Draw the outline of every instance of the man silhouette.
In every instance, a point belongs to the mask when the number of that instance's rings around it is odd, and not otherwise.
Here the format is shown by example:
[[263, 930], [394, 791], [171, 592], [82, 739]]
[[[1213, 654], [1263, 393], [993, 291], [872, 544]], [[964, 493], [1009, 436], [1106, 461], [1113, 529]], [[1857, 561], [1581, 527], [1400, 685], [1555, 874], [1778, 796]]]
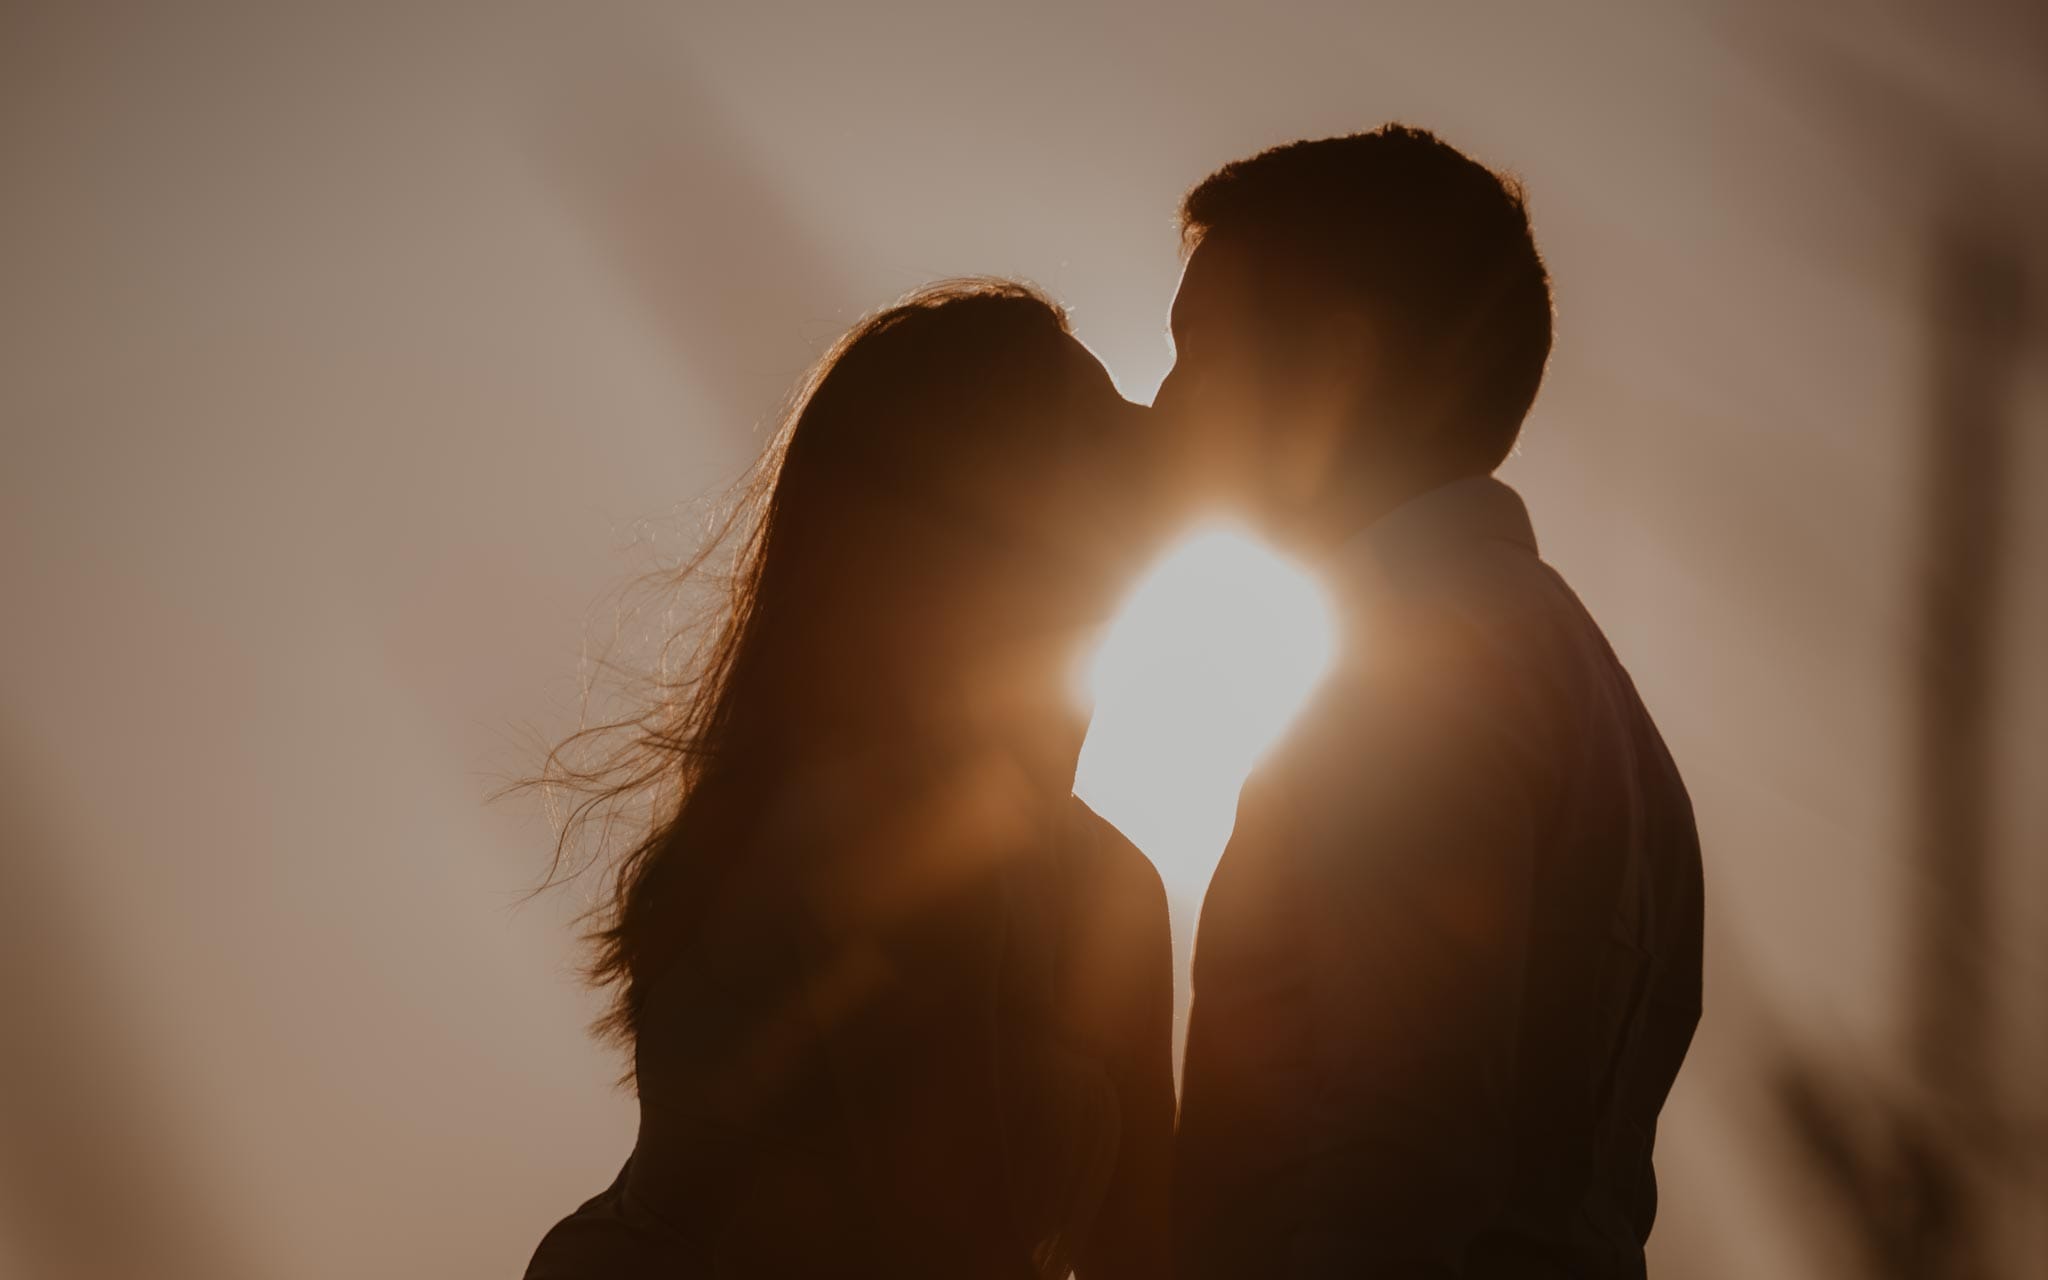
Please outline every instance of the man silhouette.
[[1540, 557], [1521, 498], [1491, 474], [1512, 449], [1552, 345], [1550, 289], [1518, 188], [1424, 131], [1390, 125], [1369, 133], [1284, 146], [1226, 166], [1193, 189], [1181, 211], [1188, 260], [1171, 319], [1178, 359], [1156, 402], [1188, 460], [1248, 501], [1278, 539], [1320, 564], [1345, 617], [1338, 666], [1299, 723], [1246, 787], [1235, 832], [1209, 887], [1197, 935], [1174, 1192], [1176, 1265], [1184, 1276], [1639, 1276], [1656, 1201], [1651, 1155], [1656, 1119], [1700, 1015], [1701, 869], [1685, 786], [1628, 677], [1576, 596]]

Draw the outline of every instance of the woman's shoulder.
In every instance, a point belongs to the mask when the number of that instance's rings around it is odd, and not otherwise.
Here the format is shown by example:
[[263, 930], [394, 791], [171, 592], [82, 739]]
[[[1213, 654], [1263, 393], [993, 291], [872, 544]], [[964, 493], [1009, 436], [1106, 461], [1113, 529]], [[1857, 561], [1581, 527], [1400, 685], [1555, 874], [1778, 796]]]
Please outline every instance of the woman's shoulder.
[[1075, 798], [1067, 828], [1074, 834], [1067, 851], [1073, 874], [1063, 1004], [1070, 1025], [1109, 1062], [1120, 1089], [1144, 1092], [1163, 1079], [1171, 1116], [1171, 1021], [1173, 1000], [1172, 935], [1167, 896], [1162, 879], [1150, 860], [1126, 836]]
[[1077, 797], [1069, 796], [1065, 860], [1077, 891], [1094, 909], [1083, 914], [1114, 918], [1118, 930], [1130, 930], [1140, 939], [1165, 934], [1168, 928], [1168, 903], [1163, 881], [1152, 861], [1126, 836]]
[[1148, 890], [1156, 890], [1164, 901], [1163, 881], [1151, 860], [1119, 829], [1077, 796], [1069, 795], [1065, 800], [1074, 853], [1086, 859], [1100, 874]]

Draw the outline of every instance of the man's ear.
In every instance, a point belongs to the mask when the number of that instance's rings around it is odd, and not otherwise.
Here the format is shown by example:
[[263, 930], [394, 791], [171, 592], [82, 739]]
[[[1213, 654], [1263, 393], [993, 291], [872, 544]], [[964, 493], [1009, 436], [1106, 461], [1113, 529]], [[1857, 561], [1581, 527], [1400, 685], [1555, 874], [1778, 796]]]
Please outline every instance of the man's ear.
[[1333, 366], [1350, 368], [1356, 385], [1363, 391], [1379, 380], [1383, 343], [1376, 322], [1360, 307], [1347, 301], [1333, 306], [1323, 327], [1327, 358]]
[[1360, 307], [1346, 302], [1333, 303], [1312, 330], [1301, 365], [1308, 383], [1299, 389], [1319, 410], [1316, 416], [1350, 424], [1361, 424], [1371, 417], [1374, 404], [1381, 398], [1383, 372], [1381, 354], [1385, 346], [1374, 322]]
[[1378, 343], [1367, 316], [1355, 307], [1333, 305], [1311, 325], [1300, 326], [1298, 343], [1286, 363], [1291, 384], [1283, 391], [1290, 421], [1272, 437], [1280, 444], [1269, 450], [1267, 465], [1281, 505], [1319, 504], [1334, 484], [1343, 484], [1342, 473], [1361, 443], [1360, 434], [1373, 431], [1379, 374]]

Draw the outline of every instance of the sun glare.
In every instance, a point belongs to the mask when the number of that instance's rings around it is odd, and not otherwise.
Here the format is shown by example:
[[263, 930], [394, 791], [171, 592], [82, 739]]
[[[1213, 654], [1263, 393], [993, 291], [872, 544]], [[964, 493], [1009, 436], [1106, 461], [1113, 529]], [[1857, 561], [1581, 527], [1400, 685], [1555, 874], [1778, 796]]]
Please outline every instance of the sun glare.
[[1175, 900], [1198, 901], [1234, 824], [1238, 793], [1252, 768], [1300, 710], [1330, 665], [1335, 645], [1333, 613], [1321, 586], [1309, 573], [1240, 531], [1214, 527], [1195, 533], [1164, 556], [1136, 585], [1085, 671], [1093, 713], [1079, 761], [1075, 792], [1151, 857]]

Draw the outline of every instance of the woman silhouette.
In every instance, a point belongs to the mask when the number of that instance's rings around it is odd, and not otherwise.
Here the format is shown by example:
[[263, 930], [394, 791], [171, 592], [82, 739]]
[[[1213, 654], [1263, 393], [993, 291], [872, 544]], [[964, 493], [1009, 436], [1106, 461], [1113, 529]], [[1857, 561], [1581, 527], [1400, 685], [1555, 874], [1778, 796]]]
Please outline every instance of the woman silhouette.
[[1169, 1046], [1171, 975], [1165, 894], [1144, 857], [1069, 795], [1083, 722], [1067, 693], [1077, 649], [1139, 547], [1132, 491], [1144, 411], [1125, 403], [1054, 304], [1019, 284], [968, 280], [931, 288], [863, 322], [841, 340], [805, 386], [762, 473], [765, 499], [742, 547], [732, 609], [689, 684], [632, 725], [632, 746], [602, 771], [575, 775], [607, 798], [651, 786], [661, 820], [619, 863], [596, 931], [593, 977], [614, 995], [604, 1027], [630, 1048], [641, 1113], [637, 1143], [614, 1182], [547, 1233], [527, 1269], [528, 1280], [669, 1276], [1099, 1277], [1164, 1275], [1166, 1189], [1174, 1105]]

